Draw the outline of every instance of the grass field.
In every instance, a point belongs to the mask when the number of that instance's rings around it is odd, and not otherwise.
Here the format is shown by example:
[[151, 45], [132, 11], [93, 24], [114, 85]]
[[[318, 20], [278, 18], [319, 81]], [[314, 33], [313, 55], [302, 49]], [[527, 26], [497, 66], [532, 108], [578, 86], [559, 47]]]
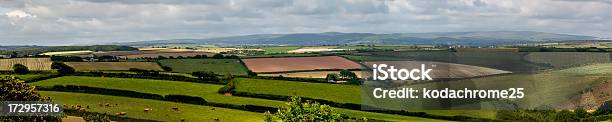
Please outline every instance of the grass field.
[[[212, 121], [216, 118], [222, 121], [242, 121], [246, 122], [259, 121], [263, 121], [264, 115], [261, 113], [250, 112], [238, 110], [213, 107], [178, 103], [134, 98], [111, 96], [76, 93], [59, 92], [39, 91], [40, 95], [51, 97], [53, 101], [68, 105], [75, 105], [88, 106], [91, 108], [86, 111], [111, 114], [113, 115], [119, 112], [127, 112], [126, 117], [144, 119], [149, 119], [163, 121], [180, 121], [182, 117], [187, 121]], [[109, 103], [111, 107], [103, 106], [99, 106], [104, 104]], [[172, 107], [179, 107], [178, 111], [173, 110]], [[153, 109], [148, 112], [143, 111], [147, 108]]]
[[52, 70], [51, 67], [52, 62], [51, 62], [50, 58], [14, 58], [10, 59], [0, 59], [0, 71], [10, 71], [14, 70], [11, 68], [16, 64], [21, 64], [26, 66], [31, 71], [41, 71]]
[[265, 52], [265, 54], [270, 54], [287, 53], [288, 51], [295, 50], [301, 48], [301, 46], [272, 46], [268, 47], [264, 47], [258, 48], [264, 50]]
[[168, 59], [160, 61], [161, 65], [171, 67], [174, 72], [189, 73], [197, 71], [209, 71], [214, 72], [218, 74], [222, 74], [243, 75], [247, 75], [247, 69], [241, 64], [239, 60], [235, 59]]
[[31, 85], [37, 86], [48, 87], [55, 85], [78, 85], [102, 88], [126, 90], [163, 95], [173, 94], [177, 94], [202, 97], [209, 102], [226, 103], [240, 105], [245, 105], [250, 104], [250, 105], [273, 106], [280, 105], [281, 101], [277, 101], [240, 97], [226, 96], [217, 93], [217, 90], [224, 86], [222, 85], [197, 83], [172, 81], [141, 79], [112, 78], [85, 77], [76, 76], [66, 76], [64, 77], [56, 78], [32, 83]]
[[65, 64], [73, 68], [78, 71], [118, 71], [122, 70], [126, 71], [132, 68], [142, 69], [145, 70], [149, 70], [162, 71], [161, 67], [156, 63], [154, 62], [65, 62]]
[[236, 84], [236, 91], [243, 92], [248, 92], [262, 94], [282, 95], [287, 96], [299, 96], [311, 98], [316, 98], [330, 100], [343, 103], [360, 103], [361, 98], [360, 91], [360, 86], [351, 85], [329, 84], [318, 83], [298, 82], [275, 80], [258, 79], [238, 78], [238, 82]]
[[[236, 88], [236, 91], [243, 92], [255, 93], [260, 94], [281, 95], [288, 96], [299, 96], [304, 97], [321, 99], [333, 101], [343, 103], [350, 103], [361, 104], [361, 87], [352, 85], [328, 84], [317, 83], [299, 82], [276, 80], [254, 79], [243, 78], [239, 78]], [[485, 110], [408, 110], [413, 111], [425, 112], [436, 115], [451, 116], [459, 115], [475, 117], [488, 118], [495, 118], [495, 111]]]
[[[243, 97], [225, 96], [217, 93], [217, 90], [224, 86], [220, 85], [195, 83], [183, 82], [158, 80], [136, 79], [112, 78], [82, 77], [78, 76], [67, 76], [63, 77], [57, 78], [36, 82], [30, 84], [36, 86], [49, 87], [55, 85], [78, 85], [103, 88], [113, 89], [128, 90], [140, 92], [164, 95], [171, 94], [177, 94], [195, 96], [203, 97], [205, 99], [209, 102], [223, 103], [239, 105], [255, 105], [273, 107], [278, 107], [282, 105], [284, 101], [278, 101]], [[344, 113], [352, 117], [360, 118], [365, 116], [366, 117], [384, 120], [410, 120], [433, 121], [432, 119], [428, 119], [416, 117], [402, 116], [359, 111], [355, 110], [341, 109], [337, 109], [339, 112]]]

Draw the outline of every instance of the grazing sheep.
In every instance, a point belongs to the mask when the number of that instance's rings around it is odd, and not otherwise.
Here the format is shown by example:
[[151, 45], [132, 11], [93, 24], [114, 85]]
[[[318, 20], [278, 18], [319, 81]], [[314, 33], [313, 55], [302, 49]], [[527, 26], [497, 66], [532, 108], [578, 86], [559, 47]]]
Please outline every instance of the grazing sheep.
[[178, 107], [173, 107], [172, 109], [176, 111], [180, 110], [179, 109]]
[[218, 121], [217, 122], [221, 120], [217, 117], [216, 118], [215, 116], [214, 121]]
[[181, 122], [185, 122], [185, 118], [181, 118]]
[[215, 110], [214, 106], [211, 110], [215, 111], [213, 110]]
[[152, 110], [153, 109], [147, 108], [145, 108], [144, 111], [147, 112]]

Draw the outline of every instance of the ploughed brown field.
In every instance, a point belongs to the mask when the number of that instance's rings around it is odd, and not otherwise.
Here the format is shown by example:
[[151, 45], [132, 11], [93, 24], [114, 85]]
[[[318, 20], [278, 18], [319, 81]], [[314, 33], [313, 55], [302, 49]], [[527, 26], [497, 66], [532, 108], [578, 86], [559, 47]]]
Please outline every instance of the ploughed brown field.
[[134, 68], [146, 70], [150, 70], [161, 71], [162, 69], [157, 63], [153, 62], [65, 62], [65, 64], [73, 68], [78, 71], [112, 71], [129, 70], [130, 68]]
[[482, 67], [469, 65], [450, 63], [439, 62], [425, 61], [378, 61], [374, 62], [365, 62], [366, 65], [371, 67], [374, 64], [387, 64], [387, 70], [391, 65], [396, 69], [404, 68], [405, 69], [410, 70], [414, 68], [421, 69], [421, 65], [424, 64], [426, 68], [431, 68], [430, 75], [433, 79], [440, 78], [466, 78], [483, 76], [501, 74], [510, 73], [512, 72], [484, 67]]
[[257, 73], [267, 73], [280, 72], [303, 71], [326, 70], [356, 69], [360, 69], [362, 68], [360, 64], [354, 62], [341, 57], [335, 56], [324, 56], [320, 57], [301, 57], [279, 58], [261, 58], [247, 59], [243, 59], [243, 61], [250, 70]]
[[51, 67], [52, 62], [51, 62], [50, 58], [14, 58], [12, 59], [0, 59], [0, 70], [3, 71], [13, 70], [12, 67], [16, 64], [21, 64], [26, 66], [30, 70], [35, 71], [48, 70], [52, 70]]
[[[333, 73], [339, 74], [339, 71], [307, 71], [305, 72], [295, 72], [279, 73], [261, 74], [256, 74], [259, 76], [268, 76], [279, 77], [279, 76], [295, 78], [326, 78], [328, 74]], [[356, 77], [361, 78], [362, 72], [363, 74], [365, 72], [360, 71], [351, 71], [353, 72], [358, 76]]]

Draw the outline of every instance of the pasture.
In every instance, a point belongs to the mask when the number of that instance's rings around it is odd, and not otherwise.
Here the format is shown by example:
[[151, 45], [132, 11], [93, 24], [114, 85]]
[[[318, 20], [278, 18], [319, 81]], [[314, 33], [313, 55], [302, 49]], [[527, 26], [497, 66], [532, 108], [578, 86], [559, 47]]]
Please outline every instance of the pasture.
[[[52, 100], [70, 106], [74, 105], [89, 106], [86, 110], [92, 112], [105, 113], [113, 115], [120, 112], [126, 112], [126, 117], [144, 119], [148, 119], [162, 121], [181, 121], [181, 117], [188, 121], [213, 121], [217, 118], [222, 121], [242, 121], [246, 122], [257, 121], [263, 121], [264, 116], [263, 113], [258, 113], [238, 110], [215, 107], [196, 105], [178, 103], [172, 102], [143, 99], [123, 97], [76, 93], [43, 91], [39, 91], [40, 95], [51, 97]], [[178, 110], [173, 110], [174, 106], [178, 108]], [[148, 111], [143, 110], [148, 108], [152, 110]], [[105, 106], [108, 102], [109, 106]]]
[[0, 71], [12, 71], [13, 69], [12, 70], [13, 65], [17, 64], [21, 64], [26, 66], [31, 71], [43, 71], [52, 70], [51, 68], [52, 60], [51, 62], [50, 58], [13, 58], [11, 59], [0, 59]]
[[[254, 105], [272, 107], [278, 107], [282, 105], [283, 101], [268, 100], [262, 99], [244, 97], [228, 96], [216, 93], [218, 92], [216, 91], [224, 85], [208, 84], [196, 83], [173, 81], [138, 79], [114, 78], [83, 77], [80, 76], [66, 76], [57, 78], [31, 83], [29, 84], [39, 87], [51, 87], [55, 85], [76, 85], [112, 89], [136, 91], [137, 92], [156, 94], [162, 95], [175, 94], [185, 95], [202, 97], [209, 102], [224, 103], [238, 105]], [[435, 121], [430, 119], [415, 117], [394, 115], [390, 114], [385, 114], [344, 109], [336, 109], [340, 112], [356, 118], [367, 117], [384, 120], [408, 120]], [[112, 99], [104, 99], [107, 101], [112, 101]]]
[[[277, 80], [256, 79], [242, 78], [238, 78], [238, 82], [236, 84], [236, 91], [260, 94], [291, 96], [296, 96], [328, 100], [340, 103], [349, 103], [362, 104], [361, 86], [349, 85], [332, 84], [316, 83], [300, 82]], [[420, 112], [425, 112], [430, 114], [446, 116], [453, 116], [460, 115], [473, 117], [490, 118], [495, 118], [495, 111], [485, 110], [432, 110], [412, 109], [407, 111]], [[397, 106], [387, 106], [390, 107], [399, 107]], [[394, 110], [399, 108], [393, 108]]]
[[167, 59], [159, 61], [162, 66], [167, 66], [172, 68], [174, 72], [187, 73], [191, 73], [197, 71], [210, 71], [219, 74], [246, 75], [248, 70], [242, 65], [238, 59]]
[[153, 62], [63, 62], [67, 65], [73, 68], [78, 71], [126, 71], [132, 68], [147, 70], [161, 71], [163, 70], [157, 63]]
[[291, 71], [302, 71], [325, 70], [331, 70], [354, 69], [360, 69], [362, 68], [360, 64], [351, 61], [337, 56], [324, 56], [320, 57], [301, 57], [279, 58], [263, 58], [243, 59], [243, 61], [250, 70], [254, 72], [261, 73], [286, 72]]

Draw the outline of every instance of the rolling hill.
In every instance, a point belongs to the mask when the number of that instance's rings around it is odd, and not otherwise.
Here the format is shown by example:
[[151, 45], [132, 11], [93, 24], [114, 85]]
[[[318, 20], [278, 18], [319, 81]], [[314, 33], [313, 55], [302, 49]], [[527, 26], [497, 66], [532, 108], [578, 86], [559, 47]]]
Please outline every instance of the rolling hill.
[[401, 33], [385, 34], [363, 33], [343, 33], [337, 32], [315, 33], [278, 34], [264, 34], [226, 37], [203, 39], [182, 39], [160, 40], [120, 43], [111, 43], [114, 44], [136, 46], [164, 44], [174, 44], [178, 43], [195, 44], [237, 45], [324, 45], [347, 44], [458, 44], [481, 45], [512, 44], [532, 42], [553, 41], [580, 40], [587, 40], [598, 39], [598, 37], [549, 33], [529, 31], [477, 31], [475, 32], [443, 32], [421, 33]]

